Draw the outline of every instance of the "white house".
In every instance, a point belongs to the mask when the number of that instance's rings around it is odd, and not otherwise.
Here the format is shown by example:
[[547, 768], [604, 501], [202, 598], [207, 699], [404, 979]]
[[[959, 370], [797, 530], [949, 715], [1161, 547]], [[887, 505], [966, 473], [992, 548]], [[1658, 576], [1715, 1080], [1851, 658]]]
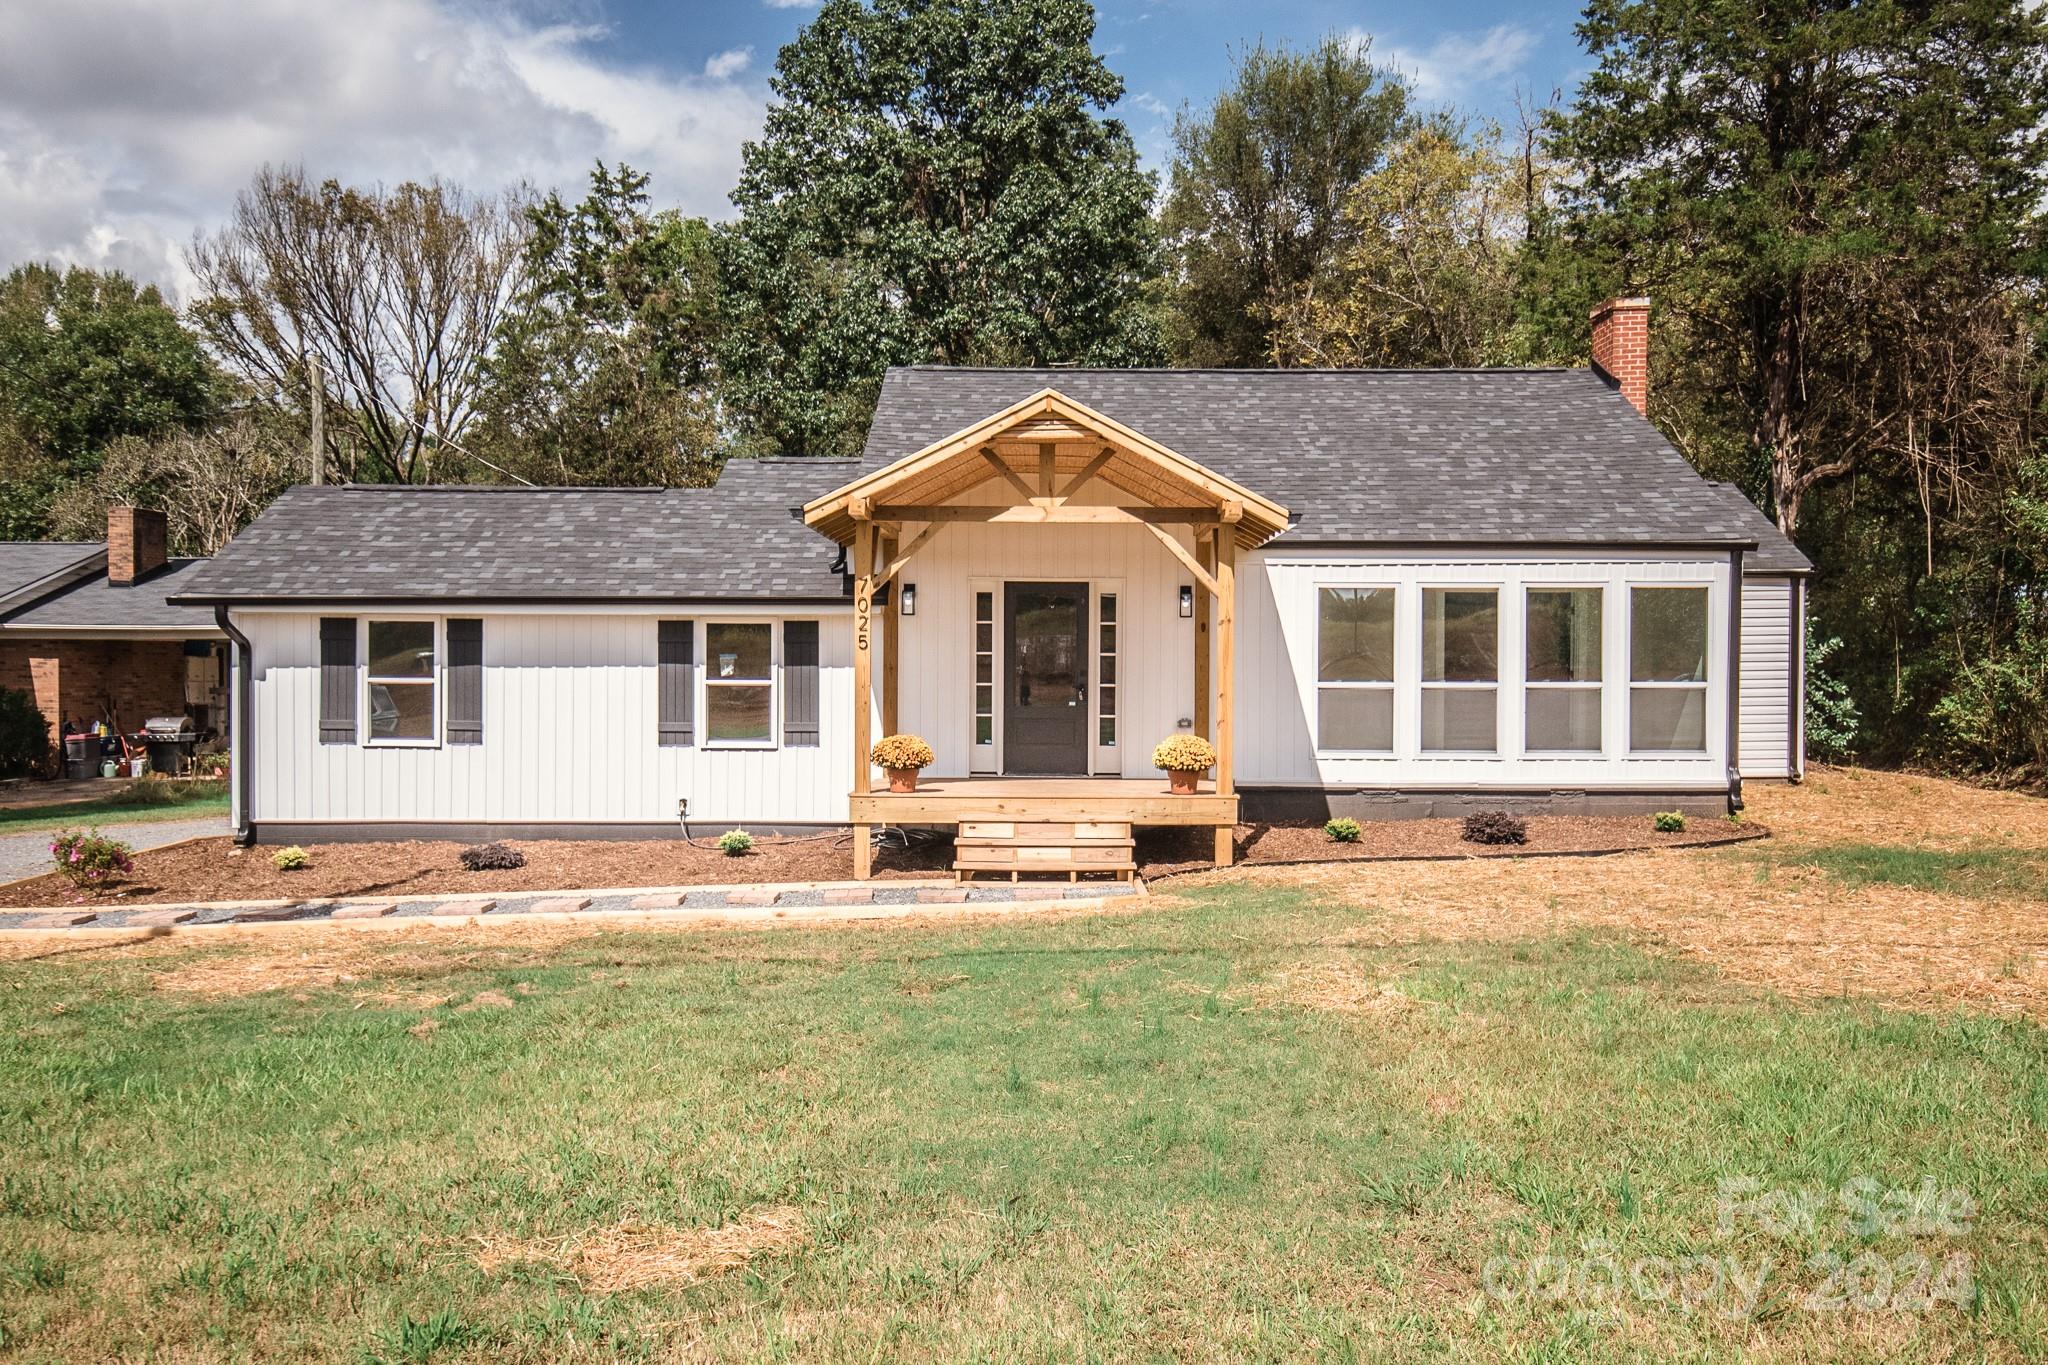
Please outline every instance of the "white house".
[[[194, 576], [179, 601], [212, 605], [236, 649], [237, 827], [261, 841], [408, 835], [665, 835], [685, 816], [709, 828], [1057, 821], [1213, 825], [1222, 859], [1238, 819], [1423, 814], [1503, 804], [1591, 812], [1739, 805], [1742, 780], [1799, 776], [1804, 559], [1736, 489], [1703, 481], [1641, 415], [1642, 306], [1623, 300], [1596, 315], [1596, 351], [1614, 370], [1252, 371], [901, 369], [887, 375], [863, 459], [735, 461], [712, 490], [299, 487]], [[1193, 730], [1214, 740], [1219, 763], [1196, 796], [1169, 798], [1149, 756], [1161, 737]], [[868, 743], [897, 730], [924, 736], [938, 757], [914, 796], [877, 790]]]

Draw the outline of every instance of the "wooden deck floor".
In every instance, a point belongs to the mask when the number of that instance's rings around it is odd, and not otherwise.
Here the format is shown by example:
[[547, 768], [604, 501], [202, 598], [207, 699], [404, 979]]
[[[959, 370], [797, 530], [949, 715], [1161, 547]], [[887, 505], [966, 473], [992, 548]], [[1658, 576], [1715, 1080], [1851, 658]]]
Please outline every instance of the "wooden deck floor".
[[1238, 796], [1217, 794], [1213, 781], [1203, 781], [1194, 796], [1171, 795], [1164, 773], [1155, 778], [1003, 777], [939, 778], [921, 780], [916, 793], [898, 794], [882, 790], [850, 797], [853, 824], [952, 824], [976, 820], [1073, 821], [1115, 821], [1141, 825], [1227, 826], [1237, 823]]

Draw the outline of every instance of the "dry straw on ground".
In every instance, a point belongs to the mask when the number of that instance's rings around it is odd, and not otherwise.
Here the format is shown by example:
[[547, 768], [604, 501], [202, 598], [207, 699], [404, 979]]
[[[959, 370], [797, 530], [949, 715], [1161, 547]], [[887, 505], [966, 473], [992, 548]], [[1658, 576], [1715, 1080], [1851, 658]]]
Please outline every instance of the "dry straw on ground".
[[810, 1236], [804, 1212], [788, 1205], [755, 1210], [718, 1228], [667, 1228], [630, 1225], [593, 1229], [559, 1238], [482, 1237], [474, 1240], [471, 1259], [487, 1274], [516, 1263], [552, 1264], [573, 1276], [586, 1291], [613, 1295], [653, 1286], [691, 1282], [736, 1270], [758, 1256], [787, 1254], [806, 1245]]

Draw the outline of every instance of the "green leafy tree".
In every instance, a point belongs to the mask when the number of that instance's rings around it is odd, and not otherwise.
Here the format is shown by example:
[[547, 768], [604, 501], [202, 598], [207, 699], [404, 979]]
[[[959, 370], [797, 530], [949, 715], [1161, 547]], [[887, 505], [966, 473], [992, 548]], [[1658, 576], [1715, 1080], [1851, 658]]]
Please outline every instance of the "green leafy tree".
[[724, 390], [758, 444], [810, 455], [858, 450], [884, 368], [902, 363], [1132, 364], [1160, 358], [1156, 327], [1141, 298], [1157, 257], [1148, 212], [1155, 180], [1140, 169], [1128, 130], [1102, 113], [1122, 95], [1122, 83], [1091, 49], [1095, 12], [1084, 0], [827, 0], [814, 20], [779, 55], [762, 139], [748, 144], [735, 199], [740, 217], [715, 235], [726, 323], [720, 350]]
[[26, 264], [0, 279], [0, 487], [0, 539], [32, 539], [48, 533], [50, 500], [64, 484], [91, 477], [106, 447], [120, 436], [149, 436], [202, 424], [222, 400], [220, 377], [198, 342], [156, 291], [117, 273]]
[[1380, 167], [1409, 126], [1407, 90], [1396, 77], [1372, 64], [1367, 45], [1333, 37], [1306, 53], [1255, 46], [1238, 55], [1233, 83], [1199, 116], [1183, 115], [1175, 124], [1176, 155], [1161, 225], [1172, 264], [1169, 336], [1179, 364], [1256, 367], [1294, 358], [1274, 337], [1285, 313], [1300, 306], [1356, 236], [1360, 225], [1342, 210], [1357, 183]]
[[716, 290], [709, 231], [703, 220], [648, 210], [647, 177], [626, 167], [597, 164], [585, 199], [572, 206], [555, 193], [526, 211], [532, 230], [525, 250], [524, 287], [500, 325], [496, 348], [488, 363], [477, 445], [493, 462], [536, 483], [700, 485], [715, 477], [719, 434], [712, 380]]
[[[1969, 337], [1956, 322], [1999, 310], [2017, 287], [2033, 241], [2043, 155], [2044, 29], [2041, 13], [2021, 0], [1937, 0], [1915, 5], [1839, 0], [1788, 6], [1721, 0], [1592, 0], [1577, 31], [1597, 64], [1559, 128], [1556, 146], [1578, 169], [1582, 233], [1620, 262], [1629, 287], [1645, 289], [1684, 315], [1693, 357], [1764, 465], [1779, 526], [1793, 531], [1809, 491], [1876, 458], [1909, 461], [1978, 411], [1942, 383], [1950, 367], [1978, 368], [1948, 343]], [[1960, 431], [1962, 441], [2000, 440], [2003, 432]]]

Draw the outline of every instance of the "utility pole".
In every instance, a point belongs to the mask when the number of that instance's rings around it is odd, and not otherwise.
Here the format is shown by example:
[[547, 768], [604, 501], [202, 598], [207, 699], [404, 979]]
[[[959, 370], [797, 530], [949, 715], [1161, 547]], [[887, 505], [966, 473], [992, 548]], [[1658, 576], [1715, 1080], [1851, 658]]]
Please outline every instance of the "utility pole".
[[324, 483], [323, 391], [320, 361], [317, 353], [308, 353], [307, 360], [310, 394], [310, 443], [311, 483], [317, 486]]

